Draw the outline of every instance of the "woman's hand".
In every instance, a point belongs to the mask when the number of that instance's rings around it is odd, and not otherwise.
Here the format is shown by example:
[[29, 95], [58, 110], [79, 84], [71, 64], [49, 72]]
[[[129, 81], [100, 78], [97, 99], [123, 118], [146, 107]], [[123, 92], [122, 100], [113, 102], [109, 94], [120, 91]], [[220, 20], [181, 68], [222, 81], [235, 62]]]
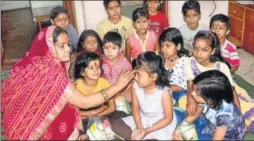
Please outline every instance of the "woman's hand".
[[133, 78], [134, 76], [135, 71], [131, 71], [123, 70], [119, 75], [116, 81], [115, 85], [122, 89], [126, 87]]

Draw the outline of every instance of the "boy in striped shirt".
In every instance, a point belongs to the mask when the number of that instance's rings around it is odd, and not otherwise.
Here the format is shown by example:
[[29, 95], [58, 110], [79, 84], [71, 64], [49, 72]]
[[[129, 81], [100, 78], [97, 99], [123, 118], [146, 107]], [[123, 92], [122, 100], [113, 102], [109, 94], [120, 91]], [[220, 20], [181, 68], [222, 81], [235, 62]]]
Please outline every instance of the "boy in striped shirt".
[[[132, 70], [132, 69], [131, 65], [123, 54], [121, 49], [122, 43], [122, 38], [120, 34], [119, 33], [110, 31], [106, 33], [103, 39], [103, 51], [104, 55], [102, 59], [102, 77], [106, 78], [110, 83], [110, 84], [114, 84], [115, 83], [118, 76], [121, 72], [123, 70]], [[131, 99], [129, 91], [129, 87], [128, 87], [121, 93], [129, 102]]]
[[237, 52], [237, 47], [232, 43], [226, 39], [230, 32], [230, 21], [229, 17], [223, 14], [217, 14], [212, 17], [210, 23], [210, 28], [212, 32], [216, 33], [219, 39], [220, 43], [220, 47], [223, 58], [230, 64], [231, 68], [231, 72], [233, 73], [238, 70], [238, 69], [240, 65], [240, 60], [239, 56]]

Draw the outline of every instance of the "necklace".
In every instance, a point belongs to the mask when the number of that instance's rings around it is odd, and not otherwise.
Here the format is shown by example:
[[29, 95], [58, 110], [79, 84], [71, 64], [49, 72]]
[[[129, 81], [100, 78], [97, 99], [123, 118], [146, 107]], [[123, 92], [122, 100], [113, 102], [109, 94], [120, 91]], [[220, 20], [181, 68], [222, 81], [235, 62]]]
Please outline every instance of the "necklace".
[[173, 62], [179, 58], [177, 56], [176, 58], [171, 59], [167, 59], [171, 62]]

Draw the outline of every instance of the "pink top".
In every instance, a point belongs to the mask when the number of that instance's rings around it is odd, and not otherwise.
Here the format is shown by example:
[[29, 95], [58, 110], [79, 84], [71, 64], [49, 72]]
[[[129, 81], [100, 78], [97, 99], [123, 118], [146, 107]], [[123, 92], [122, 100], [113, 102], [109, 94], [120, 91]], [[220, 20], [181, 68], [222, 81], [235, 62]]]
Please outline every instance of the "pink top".
[[239, 55], [238, 55], [236, 46], [229, 41], [227, 39], [226, 42], [224, 44], [221, 48], [221, 52], [224, 59], [232, 66], [240, 66], [240, 60]]
[[118, 76], [121, 72], [123, 70], [132, 70], [131, 64], [130, 64], [122, 53], [119, 56], [119, 57], [115, 64], [111, 65], [108, 59], [104, 56], [102, 59], [102, 77], [106, 78], [110, 83], [110, 84], [114, 84], [115, 83]]
[[146, 37], [146, 39], [144, 43], [140, 40], [136, 32], [130, 35], [127, 42], [128, 42], [128, 45], [131, 49], [131, 58], [133, 59], [137, 58], [138, 55], [143, 52], [150, 51], [156, 51], [156, 46], [157, 38], [154, 32], [152, 31], [148, 31]]

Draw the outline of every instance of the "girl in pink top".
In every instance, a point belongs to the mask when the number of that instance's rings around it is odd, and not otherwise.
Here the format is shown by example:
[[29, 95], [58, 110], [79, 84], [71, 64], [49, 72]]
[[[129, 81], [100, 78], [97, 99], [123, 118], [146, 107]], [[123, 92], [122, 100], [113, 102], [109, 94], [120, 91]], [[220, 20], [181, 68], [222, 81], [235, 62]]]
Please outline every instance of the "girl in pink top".
[[154, 32], [152, 31], [148, 31], [149, 23], [149, 15], [147, 11], [146, 11], [142, 8], [138, 8], [133, 12], [132, 16], [134, 28], [136, 29], [136, 32], [130, 35], [127, 40], [126, 51], [126, 58], [130, 61], [133, 59], [137, 58], [138, 55], [144, 52], [149, 51], [155, 51], [158, 49], [158, 45], [157, 38]]

